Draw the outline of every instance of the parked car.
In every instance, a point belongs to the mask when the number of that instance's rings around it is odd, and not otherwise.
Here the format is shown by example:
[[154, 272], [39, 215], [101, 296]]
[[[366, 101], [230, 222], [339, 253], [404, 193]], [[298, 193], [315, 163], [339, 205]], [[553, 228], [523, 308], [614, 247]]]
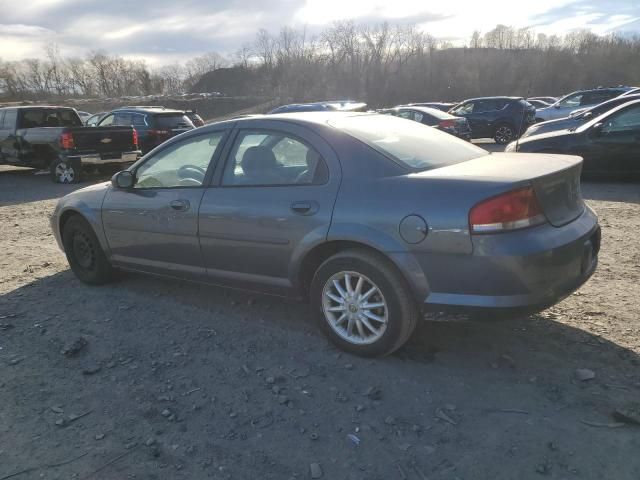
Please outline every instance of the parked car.
[[551, 120], [568, 116], [571, 112], [579, 108], [586, 108], [597, 105], [601, 103], [633, 89], [632, 87], [622, 87], [615, 87], [599, 88], [577, 91], [569, 94], [550, 106], [536, 111], [536, 121], [544, 121]]
[[560, 130], [524, 138], [507, 146], [506, 151], [556, 153], [582, 156], [584, 160], [583, 172], [586, 176], [637, 178], [640, 174], [640, 100], [634, 100], [614, 108], [578, 127], [570, 130]]
[[86, 126], [95, 127], [103, 116], [109, 112], [101, 112], [94, 114], [87, 118], [84, 122]]
[[140, 148], [144, 155], [170, 138], [179, 134], [195, 128], [193, 124], [184, 111], [169, 109], [159, 106], [133, 106], [119, 108], [107, 114], [98, 122], [98, 126], [123, 125], [132, 126], [137, 130]]
[[454, 116], [440, 110], [426, 107], [412, 106], [400, 106], [386, 110], [381, 113], [391, 114], [398, 117], [416, 121], [423, 124], [434, 127], [468, 141], [471, 139], [471, 130], [466, 118]]
[[556, 103], [558, 100], [558, 98], [549, 96], [545, 97], [531, 97], [527, 98], [527, 101], [533, 100], [537, 100], [542, 101], [550, 105]]
[[570, 294], [589, 278], [596, 268], [600, 240], [597, 218], [579, 195], [580, 158], [546, 155], [494, 154], [419, 123], [379, 114], [329, 112], [258, 116], [207, 125], [170, 140], [107, 183], [71, 193], [59, 201], [51, 219], [54, 235], [78, 278], [89, 284], [107, 283], [115, 268], [160, 274], [219, 285], [240, 287], [309, 299], [322, 329], [341, 348], [360, 355], [385, 355], [405, 344], [424, 310], [455, 308], [501, 310], [514, 308], [539, 309]]
[[542, 122], [531, 125], [521, 137], [524, 138], [548, 132], [565, 129], [573, 129], [602, 114], [618, 106], [640, 98], [640, 94], [626, 96], [622, 95], [590, 108], [573, 111], [569, 116], [564, 118]]
[[430, 102], [426, 102], [422, 103], [411, 103], [407, 106], [420, 106], [424, 107], [433, 108], [443, 111], [448, 112], [449, 110], [457, 105], [457, 103]]
[[191, 121], [196, 128], [205, 125], [205, 123], [201, 116], [197, 113], [197, 110], [193, 109], [189, 110], [185, 110], [185, 114]]
[[52, 180], [58, 183], [76, 183], [80, 181], [83, 169], [96, 168], [106, 170], [130, 165], [138, 159], [141, 153], [138, 148], [137, 132], [131, 127], [84, 127], [75, 109], [63, 107], [17, 107], [0, 109], [0, 163], [44, 169], [49, 168]]
[[551, 104], [538, 99], [534, 99], [528, 98], [525, 100], [537, 109], [545, 108], [549, 106]]
[[506, 144], [519, 136], [530, 125], [534, 123], [535, 113], [535, 108], [520, 97], [483, 97], [464, 101], [449, 111], [451, 115], [467, 118], [472, 132], [472, 138], [492, 138], [499, 144]]
[[267, 114], [306, 112], [323, 111], [364, 111], [367, 105], [361, 102], [345, 101], [327, 101], [323, 102], [318, 102], [308, 103], [283, 105], [272, 110]]

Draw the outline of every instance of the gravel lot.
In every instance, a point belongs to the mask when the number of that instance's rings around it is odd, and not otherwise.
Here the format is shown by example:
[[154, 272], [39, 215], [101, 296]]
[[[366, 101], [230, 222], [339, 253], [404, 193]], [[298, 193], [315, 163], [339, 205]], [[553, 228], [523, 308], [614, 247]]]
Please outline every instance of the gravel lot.
[[330, 346], [311, 323], [309, 307], [272, 298], [132, 274], [107, 287], [89, 288], [75, 279], [49, 231], [48, 218], [58, 197], [78, 187], [53, 185], [46, 176], [4, 170], [0, 178], [0, 479], [289, 479], [293, 478], [360, 479], [629, 479], [640, 479], [640, 426], [621, 422], [611, 413], [640, 398], [640, 240], [640, 189], [638, 184], [586, 183], [582, 192], [601, 217], [603, 236], [599, 270], [579, 292], [544, 313], [512, 322], [423, 322], [408, 346], [387, 359], [369, 360], [351, 357]]

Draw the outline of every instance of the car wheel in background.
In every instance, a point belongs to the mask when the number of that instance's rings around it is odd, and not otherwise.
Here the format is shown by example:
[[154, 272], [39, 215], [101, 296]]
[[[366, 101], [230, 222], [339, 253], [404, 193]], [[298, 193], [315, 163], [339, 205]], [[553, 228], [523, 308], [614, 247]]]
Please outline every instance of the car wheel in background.
[[80, 180], [80, 168], [76, 166], [72, 165], [72, 163], [67, 160], [54, 159], [50, 164], [51, 180], [56, 183], [69, 184], [78, 183]]
[[506, 124], [501, 124], [496, 127], [494, 134], [494, 139], [496, 143], [501, 145], [505, 145], [511, 142], [515, 137], [515, 131], [510, 125]]
[[99, 285], [109, 282], [113, 277], [113, 269], [108, 261], [92, 228], [86, 221], [78, 215], [69, 219], [63, 226], [62, 237], [64, 249], [67, 259], [72, 270], [77, 277], [85, 283], [92, 285]]
[[332, 342], [345, 351], [363, 356], [379, 356], [388, 355], [403, 345], [409, 338], [417, 323], [419, 312], [405, 280], [392, 264], [381, 256], [362, 250], [349, 250], [336, 254], [328, 259], [318, 268], [312, 281], [310, 298], [313, 306], [317, 311], [319, 326]]

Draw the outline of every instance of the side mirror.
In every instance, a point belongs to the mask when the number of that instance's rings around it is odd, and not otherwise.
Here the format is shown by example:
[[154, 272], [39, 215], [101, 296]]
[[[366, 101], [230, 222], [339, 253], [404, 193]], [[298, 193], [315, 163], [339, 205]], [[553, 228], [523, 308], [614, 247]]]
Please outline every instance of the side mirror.
[[135, 182], [135, 177], [132, 172], [127, 170], [123, 170], [114, 174], [111, 180], [112, 186], [116, 188], [123, 189], [128, 189], [132, 188]]
[[559, 109], [560, 107], [560, 105], [559, 104], [555, 104], [554, 107], [555, 109]]

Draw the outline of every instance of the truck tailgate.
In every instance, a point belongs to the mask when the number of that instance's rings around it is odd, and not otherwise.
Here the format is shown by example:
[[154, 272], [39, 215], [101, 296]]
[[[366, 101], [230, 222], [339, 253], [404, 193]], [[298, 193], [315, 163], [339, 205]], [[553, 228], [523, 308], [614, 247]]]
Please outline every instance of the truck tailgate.
[[133, 127], [127, 126], [111, 126], [107, 127], [78, 127], [69, 129], [73, 135], [75, 149], [80, 153], [87, 152], [105, 154], [128, 152], [137, 150], [137, 146], [134, 143]]

